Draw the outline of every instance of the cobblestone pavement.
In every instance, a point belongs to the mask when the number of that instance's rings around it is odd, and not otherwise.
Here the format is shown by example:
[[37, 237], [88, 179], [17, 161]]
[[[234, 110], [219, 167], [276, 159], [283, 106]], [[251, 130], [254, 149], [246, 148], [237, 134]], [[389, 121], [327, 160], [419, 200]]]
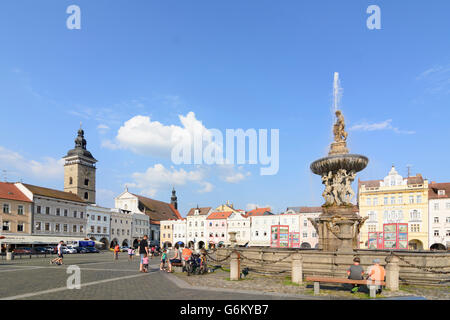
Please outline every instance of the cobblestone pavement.
[[[283, 276], [268, 276], [251, 273], [245, 278], [239, 281], [229, 281], [229, 272], [218, 269], [214, 272], [209, 274], [188, 276], [184, 273], [177, 273], [176, 276], [194, 286], [205, 287], [210, 287], [237, 290], [248, 290], [271, 293], [280, 293], [292, 295], [298, 295], [305, 299], [319, 298], [340, 299], [369, 299], [368, 291], [359, 292], [354, 295], [340, 285], [325, 284], [321, 285], [320, 295], [316, 296], [313, 295], [313, 288], [312, 284], [297, 285], [292, 283], [289, 277]], [[377, 298], [400, 299], [415, 299], [446, 300], [450, 300], [450, 287], [430, 287], [408, 286], [402, 286], [400, 291], [394, 292], [384, 290], [381, 295], [377, 295]]]
[[[135, 257], [133, 261], [128, 261], [127, 254], [122, 254], [118, 261], [114, 261], [111, 253], [105, 252], [98, 254], [82, 254], [66, 255], [64, 259], [65, 265], [59, 266], [49, 264], [50, 258], [30, 258], [17, 259], [12, 261], [0, 260], [0, 299], [79, 300], [105, 299], [132, 300], [158, 299], [163, 300], [234, 300], [245, 299], [250, 300], [275, 299], [279, 300], [294, 299], [367, 299], [368, 295], [364, 293], [352, 294], [338, 286], [321, 286], [321, 293], [318, 297], [313, 295], [312, 285], [295, 286], [285, 277], [271, 277], [254, 274], [250, 274], [245, 280], [237, 281], [228, 281], [229, 273], [221, 270], [206, 275], [189, 277], [184, 273], [169, 274], [159, 270], [158, 259], [150, 260], [150, 268], [149, 273], [139, 273], [139, 257]], [[381, 297], [390, 298], [411, 297], [424, 297], [428, 299], [449, 300], [449, 286], [440, 288], [409, 286], [398, 292], [384, 291]], [[67, 280], [70, 275], [66, 272], [69, 265], [77, 265], [81, 271], [81, 289], [67, 289]]]
[[[112, 254], [107, 252], [102, 253], [64, 255], [64, 265], [60, 266], [49, 264], [50, 258], [17, 259], [12, 261], [0, 260], [0, 299], [79, 300], [105, 299], [132, 300], [157, 299], [178, 300], [205, 300], [214, 299], [218, 300], [241, 299], [255, 300], [268, 299], [286, 299], [286, 297], [278, 296], [262, 295], [255, 292], [251, 293], [222, 292], [218, 291], [192, 289], [183, 282], [177, 284], [176, 277], [159, 270], [158, 259], [150, 260], [149, 273], [139, 273], [139, 258], [135, 257], [134, 261], [128, 261], [128, 257], [123, 253], [117, 262], [113, 260]], [[67, 280], [70, 275], [66, 272], [69, 265], [77, 265], [81, 271], [81, 289], [67, 289]]]

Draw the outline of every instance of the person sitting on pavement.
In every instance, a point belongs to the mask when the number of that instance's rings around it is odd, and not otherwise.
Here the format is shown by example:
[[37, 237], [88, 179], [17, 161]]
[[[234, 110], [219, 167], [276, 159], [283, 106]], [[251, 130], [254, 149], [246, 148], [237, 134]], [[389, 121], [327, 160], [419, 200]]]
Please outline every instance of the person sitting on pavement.
[[175, 253], [173, 258], [171, 259], [169, 259], [169, 268], [168, 272], [170, 273], [174, 272], [172, 270], [172, 264], [175, 263], [181, 263], [180, 254], [177, 246], [175, 246], [175, 248], [174, 253]]
[[375, 281], [377, 288], [376, 292], [377, 294], [381, 294], [382, 290], [382, 286], [378, 283], [385, 280], [385, 270], [380, 264], [380, 259], [374, 259], [373, 261], [374, 265], [370, 267], [369, 268], [367, 272], [368, 276], [369, 279]]
[[[353, 260], [354, 264], [347, 270], [348, 278], [348, 279], [355, 280], [363, 280], [364, 271], [361, 265], [360, 264], [360, 258], [356, 256]], [[359, 290], [359, 286], [358, 284], [354, 284], [353, 288], [351, 289], [351, 293], [355, 293]]]

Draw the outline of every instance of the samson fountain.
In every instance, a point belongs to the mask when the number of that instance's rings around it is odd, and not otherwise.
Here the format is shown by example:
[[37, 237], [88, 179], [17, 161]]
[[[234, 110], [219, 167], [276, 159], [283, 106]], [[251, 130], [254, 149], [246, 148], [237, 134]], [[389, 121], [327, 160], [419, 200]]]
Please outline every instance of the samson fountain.
[[355, 194], [352, 189], [351, 185], [355, 178], [357, 172], [361, 171], [368, 165], [368, 158], [364, 156], [356, 154], [350, 154], [346, 144], [347, 136], [345, 129], [344, 115], [338, 109], [335, 113], [337, 118], [333, 128], [334, 140], [331, 144], [328, 156], [314, 161], [310, 166], [311, 171], [315, 174], [320, 175], [325, 188], [322, 195], [325, 201], [322, 207], [322, 214], [317, 218], [308, 218], [314, 226], [319, 236], [319, 249], [327, 251], [351, 252], [357, 248], [360, 229], [367, 218], [360, 217], [356, 206], [350, 203]]

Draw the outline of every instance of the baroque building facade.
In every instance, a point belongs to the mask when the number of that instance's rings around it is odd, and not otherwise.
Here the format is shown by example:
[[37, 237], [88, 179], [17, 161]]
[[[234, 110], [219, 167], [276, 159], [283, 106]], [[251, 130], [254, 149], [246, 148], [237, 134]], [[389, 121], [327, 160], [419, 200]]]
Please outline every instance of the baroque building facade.
[[415, 176], [404, 178], [397, 172], [393, 165], [387, 176], [380, 180], [358, 181], [358, 200], [359, 210], [361, 217], [369, 217], [361, 229], [360, 240], [360, 248], [368, 248], [369, 233], [382, 232], [386, 225], [407, 224], [408, 249], [414, 250], [429, 249], [428, 228], [428, 181], [419, 174]]

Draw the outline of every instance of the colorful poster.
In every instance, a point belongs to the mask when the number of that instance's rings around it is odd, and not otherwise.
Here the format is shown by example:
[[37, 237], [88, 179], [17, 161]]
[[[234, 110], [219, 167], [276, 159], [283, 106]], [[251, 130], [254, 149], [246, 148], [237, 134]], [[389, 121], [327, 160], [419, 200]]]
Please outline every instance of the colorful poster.
[[384, 248], [387, 249], [395, 249], [396, 247], [396, 243], [395, 239], [394, 241], [389, 241], [385, 240], [384, 243]]
[[398, 232], [401, 233], [406, 233], [408, 232], [408, 228], [407, 230], [408, 227], [407, 224], [399, 224], [399, 228]]
[[390, 232], [396, 233], [394, 232], [398, 231], [396, 229], [396, 225], [394, 224], [387, 224], [389, 225], [384, 225], [384, 231], [385, 233]]

